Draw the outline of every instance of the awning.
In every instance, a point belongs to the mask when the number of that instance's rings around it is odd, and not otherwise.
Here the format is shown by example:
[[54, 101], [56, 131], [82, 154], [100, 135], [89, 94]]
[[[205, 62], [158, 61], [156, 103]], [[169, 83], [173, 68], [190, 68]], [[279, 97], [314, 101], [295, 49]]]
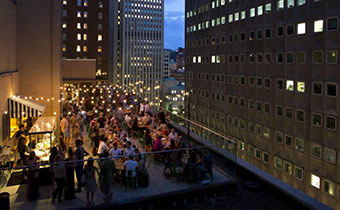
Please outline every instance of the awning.
[[11, 96], [8, 100], [8, 109], [9, 115], [11, 118], [30, 117], [39, 117], [45, 110], [46, 106], [42, 104], [36, 102], [32, 100], [27, 97], [16, 94], [16, 95]]

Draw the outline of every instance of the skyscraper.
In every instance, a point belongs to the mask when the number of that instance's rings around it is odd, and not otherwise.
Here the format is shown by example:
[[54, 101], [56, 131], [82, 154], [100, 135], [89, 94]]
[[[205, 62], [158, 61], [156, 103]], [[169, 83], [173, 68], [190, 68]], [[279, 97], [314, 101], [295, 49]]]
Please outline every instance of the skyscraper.
[[113, 77], [113, 69], [116, 64], [113, 47], [115, 46], [117, 37], [116, 38], [117, 4], [117, 0], [62, 0], [62, 45], [63, 57], [67, 59], [96, 59], [96, 75], [97, 79], [109, 80], [112, 81]]
[[[190, 119], [213, 130], [238, 141], [238, 156], [294, 187], [336, 209], [340, 209], [339, 201], [340, 197], [339, 125], [338, 121], [339, 115], [339, 48], [340, 44], [339, 19], [340, 1], [312, 0], [262, 0], [258, 1], [244, 0], [186, 0], [186, 89], [191, 92], [187, 105], [190, 110]], [[213, 142], [222, 145], [218, 139], [209, 139]], [[194, 130], [200, 134], [201, 130]]]
[[118, 68], [114, 75], [115, 77], [114, 81], [129, 91], [133, 91], [142, 98], [154, 103], [158, 103], [160, 99], [160, 87], [163, 73], [164, 63], [163, 51], [164, 45], [164, 0], [118, 0], [118, 25], [119, 29], [118, 34], [119, 50], [119, 55], [117, 61]]

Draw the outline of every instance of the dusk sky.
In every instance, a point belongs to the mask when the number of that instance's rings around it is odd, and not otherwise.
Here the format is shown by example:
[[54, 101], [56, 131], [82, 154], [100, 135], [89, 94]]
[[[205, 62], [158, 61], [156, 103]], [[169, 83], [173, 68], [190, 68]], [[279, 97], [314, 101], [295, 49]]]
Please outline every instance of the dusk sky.
[[176, 49], [179, 47], [184, 47], [184, 11], [185, 9], [184, 0], [165, 0], [165, 31], [164, 29], [165, 35], [165, 41], [164, 45], [165, 49]]

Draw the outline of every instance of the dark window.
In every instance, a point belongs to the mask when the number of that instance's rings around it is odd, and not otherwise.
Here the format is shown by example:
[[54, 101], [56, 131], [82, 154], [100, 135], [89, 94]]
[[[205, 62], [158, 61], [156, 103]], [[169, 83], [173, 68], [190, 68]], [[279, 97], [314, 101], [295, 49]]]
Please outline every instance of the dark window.
[[283, 116], [283, 107], [281, 106], [276, 106], [276, 115], [279, 116]]
[[337, 121], [335, 117], [327, 116], [326, 119], [326, 128], [334, 130], [336, 129], [336, 125]]
[[299, 51], [301, 52], [296, 52], [296, 62], [299, 64], [304, 64], [305, 62], [305, 52]]
[[257, 63], [262, 63], [263, 61], [263, 55], [261, 54], [257, 54]]
[[337, 30], [338, 28], [338, 18], [332, 18], [328, 19], [328, 30]]
[[304, 122], [304, 112], [300, 110], [296, 110], [296, 120], [300, 122]]
[[265, 88], [270, 88], [271, 86], [271, 80], [268, 78], [267, 77], [264, 81], [264, 84]]
[[288, 25], [287, 28], [287, 32], [286, 32], [288, 36], [293, 35], [294, 35], [294, 25]]
[[266, 63], [270, 63], [271, 61], [271, 54], [267, 53], [265, 55], [265, 61]]
[[323, 90], [323, 86], [322, 83], [315, 82], [314, 84], [313, 82], [313, 94], [322, 95]]
[[292, 64], [294, 61], [294, 53], [290, 53], [292, 52], [288, 53], [287, 54], [286, 61], [288, 64]]
[[277, 36], [280, 37], [284, 36], [284, 27], [282, 26], [278, 27], [277, 28]]
[[262, 39], [263, 37], [263, 30], [258, 30], [257, 33], [257, 39]]
[[276, 87], [278, 90], [282, 90], [284, 86], [284, 84], [283, 80], [277, 80], [276, 83]]
[[284, 54], [282, 53], [277, 53], [277, 63], [282, 64], [284, 61]]
[[245, 41], [245, 38], [246, 36], [244, 32], [242, 33], [241, 34], [241, 38], [240, 36], [241, 41]]
[[231, 42], [233, 41], [233, 35], [229, 35], [228, 38], [229, 36], [228, 41]]
[[293, 109], [291, 108], [287, 108], [285, 109], [286, 117], [286, 118], [291, 119], [293, 119]]
[[249, 34], [249, 40], [255, 40], [255, 31], [250, 31]]
[[327, 96], [337, 96], [337, 85], [335, 84], [327, 84]]
[[270, 38], [271, 36], [271, 29], [269, 28], [267, 29], [265, 29], [265, 38]]

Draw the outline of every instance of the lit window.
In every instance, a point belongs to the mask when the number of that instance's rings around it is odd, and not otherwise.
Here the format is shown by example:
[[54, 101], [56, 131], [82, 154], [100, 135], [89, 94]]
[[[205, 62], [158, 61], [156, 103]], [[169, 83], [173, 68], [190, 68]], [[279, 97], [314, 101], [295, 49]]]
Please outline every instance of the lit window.
[[196, 56], [193, 56], [193, 63], [196, 63]]
[[294, 0], [287, 0], [287, 8], [291, 8], [294, 7]]
[[81, 16], [81, 11], [77, 11], [77, 16], [79, 19], [82, 15]]
[[197, 58], [197, 62], [200, 63], [201, 63], [201, 56], [198, 56]]
[[102, 50], [102, 46], [98, 46], [98, 52], [100, 52], [101, 54]]
[[77, 29], [81, 29], [81, 23], [77, 23]]
[[239, 20], [239, 13], [238, 12], [234, 14], [234, 20], [237, 21]]
[[250, 17], [255, 17], [256, 13], [255, 15], [255, 8], [251, 8], [250, 11]]
[[98, 35], [98, 41], [102, 41], [102, 35]]
[[67, 28], [67, 24], [65, 23], [63, 23], [62, 26], [62, 28], [65, 28], [63, 29]]
[[67, 5], [67, 0], [63, 0], [63, 5]]
[[257, 9], [257, 15], [260, 16], [263, 14], [263, 6], [261, 5], [262, 6], [258, 6]]
[[327, 180], [324, 180], [324, 186], [323, 184], [324, 192], [325, 192], [333, 196], [334, 196], [334, 184], [331, 182]]
[[314, 31], [315, 33], [322, 32], [323, 32], [323, 20], [316, 20], [318, 21], [314, 21]]
[[62, 51], [65, 52], [66, 52], [66, 45], [62, 45]]
[[307, 33], [306, 32], [306, 23], [299, 23], [297, 26], [297, 34], [299, 35]]
[[320, 177], [317, 176], [313, 174], [311, 174], [311, 184], [312, 186], [317, 188], [320, 189]]
[[98, 3], [98, 7], [101, 8], [103, 8], [103, 2], [99, 1]]
[[211, 63], [215, 63], [216, 61], [216, 56], [213, 55], [211, 58]]
[[87, 52], [87, 46], [83, 46], [83, 52]]
[[305, 82], [299, 81], [297, 81], [297, 91], [299, 92], [303, 92], [301, 93], [305, 92]]
[[84, 5], [83, 3], [84, 7], [86, 7], [88, 6], [88, 0], [84, 0]]
[[87, 39], [87, 34], [83, 34], [83, 40], [86, 41]]
[[233, 14], [230, 14], [228, 20], [229, 23], [233, 22]]
[[306, 2], [306, 0], [298, 0], [298, 6], [304, 5]]
[[271, 3], [269, 3], [265, 5], [265, 13], [267, 14], [271, 12]]
[[287, 80], [286, 85], [286, 90], [289, 91], [294, 91], [294, 81], [292, 80]]
[[245, 146], [244, 142], [240, 141], [239, 144], [239, 150], [244, 151], [245, 147]]
[[279, 11], [284, 9], [284, 0], [278, 0], [277, 5], [277, 10]]
[[246, 11], [242, 11], [241, 14], [241, 20], [245, 19], [246, 17]]
[[263, 127], [263, 137], [267, 139], [270, 139], [270, 129], [266, 127]]
[[77, 34], [77, 40], [81, 40], [82, 38], [81, 34]]
[[87, 23], [84, 23], [83, 28], [85, 29], [89, 28], [88, 27]]
[[87, 18], [88, 16], [88, 12], [86, 11], [84, 11], [84, 16], [82, 17]]
[[77, 52], [81, 52], [81, 48], [80, 45], [77, 45], [77, 49], [76, 50]]

